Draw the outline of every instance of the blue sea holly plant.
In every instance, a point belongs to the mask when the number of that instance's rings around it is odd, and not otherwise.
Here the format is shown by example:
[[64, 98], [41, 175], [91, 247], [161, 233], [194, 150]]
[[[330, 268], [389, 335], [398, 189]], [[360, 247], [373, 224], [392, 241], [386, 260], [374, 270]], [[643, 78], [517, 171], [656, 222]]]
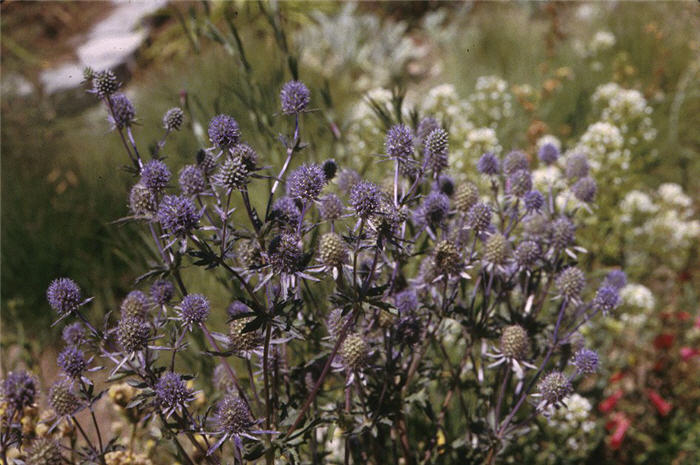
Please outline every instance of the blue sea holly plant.
[[[302, 81], [292, 80], [280, 89], [278, 118], [294, 131], [277, 139], [284, 157], [279, 167], [258, 152], [237, 120], [245, 115], [212, 114], [207, 133], [209, 144], [183, 166], [173, 166], [168, 157], [167, 137], [184, 128], [188, 114], [177, 108], [163, 109], [164, 135], [147, 161], [133, 138], [135, 109], [109, 71], [88, 74], [93, 94], [102, 101], [127, 156], [134, 182], [123, 190], [129, 209], [124, 218], [145, 229], [159, 260], [139, 278], [119, 307], [99, 322], [88, 320], [82, 310], [89, 302], [79, 284], [61, 276], [48, 286], [47, 301], [63, 325], [66, 345], [57, 359], [62, 372], [47, 391], [53, 429], [43, 439], [21, 428], [22, 413], [39, 399], [34, 376], [21, 371], [10, 373], [2, 383], [2, 451], [15, 446], [26, 463], [60, 463], [62, 453], [79, 463], [112, 463], [123, 452], [146, 454], [156, 463], [381, 463], [498, 463], [513, 455], [513, 445], [539, 421], [564, 408], [586, 376], [593, 376], [601, 362], [579, 332], [595, 318], [613, 318], [619, 301], [619, 269], [608, 279], [588, 277], [577, 262], [585, 250], [575, 245], [579, 219], [594, 213], [595, 183], [584, 176], [571, 176], [570, 185], [554, 184], [539, 192], [532, 185], [529, 154], [516, 150], [502, 156], [484, 152], [459, 184], [450, 175], [450, 130], [430, 114], [388, 124], [385, 143], [374, 147], [372, 170], [359, 173], [351, 161], [312, 159], [303, 131], [315, 95]], [[114, 402], [133, 427], [131, 443], [118, 435], [108, 438], [95, 408], [100, 401]], [[200, 267], [223, 287], [228, 302], [222, 305], [185, 268]], [[151, 452], [133, 449], [155, 429], [160, 432]], [[560, 196], [577, 195], [577, 206], [561, 210]], [[566, 169], [573, 172], [586, 162], [572, 157]], [[43, 462], [28, 459], [43, 452]]]

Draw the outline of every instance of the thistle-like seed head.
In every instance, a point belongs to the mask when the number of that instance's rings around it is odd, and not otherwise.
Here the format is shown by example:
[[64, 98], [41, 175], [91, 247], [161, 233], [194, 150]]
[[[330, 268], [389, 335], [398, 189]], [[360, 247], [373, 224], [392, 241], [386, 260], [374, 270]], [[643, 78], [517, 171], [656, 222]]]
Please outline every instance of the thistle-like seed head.
[[521, 360], [526, 357], [530, 347], [530, 343], [528, 335], [524, 328], [518, 325], [512, 325], [504, 328], [500, 339], [500, 348], [501, 352], [505, 357], [512, 358], [516, 360]]

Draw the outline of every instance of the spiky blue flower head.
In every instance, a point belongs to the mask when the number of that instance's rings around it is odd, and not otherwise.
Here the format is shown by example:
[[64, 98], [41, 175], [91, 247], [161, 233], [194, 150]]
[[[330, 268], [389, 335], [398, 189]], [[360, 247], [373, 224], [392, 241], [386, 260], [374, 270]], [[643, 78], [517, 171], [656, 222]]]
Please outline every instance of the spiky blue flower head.
[[221, 400], [217, 406], [215, 414], [213, 417], [213, 425], [216, 432], [222, 433], [228, 435], [238, 435], [247, 433], [256, 423], [253, 418], [248, 405], [241, 399], [229, 393]]
[[539, 150], [538, 155], [539, 159], [545, 164], [550, 165], [555, 163], [559, 157], [559, 149], [553, 144], [548, 142], [542, 145]]
[[321, 166], [314, 164], [303, 164], [289, 174], [287, 181], [287, 192], [290, 197], [294, 198], [298, 198], [306, 200], [317, 200], [326, 183], [326, 176]]
[[301, 211], [299, 206], [295, 200], [287, 196], [283, 196], [276, 200], [271, 210], [271, 219], [277, 223], [281, 228], [289, 230], [295, 230], [298, 226], [301, 220]]
[[546, 405], [557, 404], [563, 401], [565, 397], [571, 393], [572, 389], [571, 384], [567, 376], [561, 372], [557, 371], [552, 371], [542, 378], [538, 384], [538, 390]]
[[191, 331], [193, 326], [197, 326], [205, 322], [210, 312], [210, 304], [207, 298], [200, 294], [189, 294], [183, 298], [180, 304], [176, 309], [178, 312], [178, 316], [184, 327]]
[[423, 203], [416, 211], [414, 217], [417, 224], [423, 226], [429, 226], [434, 229], [442, 226], [447, 218], [450, 206], [448, 197], [444, 194], [438, 191], [432, 191], [425, 199]]
[[141, 350], [147, 346], [150, 333], [149, 327], [142, 318], [131, 316], [125, 316], [120, 319], [117, 328], [117, 337], [119, 344], [124, 352], [131, 353]]
[[181, 171], [179, 177], [179, 183], [181, 191], [186, 195], [195, 195], [203, 192], [206, 188], [206, 179], [202, 170], [196, 165], [191, 164], [185, 166]]
[[416, 136], [415, 141], [417, 146], [424, 146], [428, 136], [432, 131], [441, 127], [437, 119], [430, 117], [423, 117], [419, 123], [416, 130]]
[[135, 110], [133, 105], [129, 99], [122, 93], [115, 93], [109, 97], [112, 110], [109, 116], [110, 121], [116, 128], [121, 129], [130, 126], [135, 119]]
[[620, 299], [618, 289], [610, 285], [603, 285], [597, 291], [593, 301], [593, 308], [600, 311], [605, 315], [606, 315], [618, 306]]
[[64, 315], [78, 308], [82, 301], [82, 295], [79, 286], [72, 280], [68, 278], [58, 278], [51, 282], [47, 290], [47, 299], [50, 306], [54, 310], [60, 315]]
[[134, 215], [150, 217], [157, 211], [158, 204], [156, 193], [143, 184], [139, 182], [132, 187], [129, 196], [129, 206]]
[[69, 345], [78, 346], [85, 342], [85, 330], [81, 322], [77, 322], [72, 324], [65, 326], [62, 332], [62, 337], [65, 342]]
[[347, 168], [342, 168], [336, 180], [336, 183], [340, 191], [346, 194], [350, 194], [351, 190], [354, 185], [362, 180], [359, 174], [355, 171]]
[[599, 361], [599, 357], [596, 351], [585, 348], [582, 348], [576, 352], [571, 363], [575, 366], [579, 374], [592, 374], [598, 372]]
[[338, 170], [338, 166], [337, 162], [333, 159], [326, 159], [321, 166], [325, 176], [326, 182], [330, 182], [336, 175]]
[[184, 113], [182, 109], [178, 107], [175, 107], [170, 109], [164, 114], [163, 119], [163, 127], [168, 131], [177, 131], [180, 129], [184, 119]]
[[503, 166], [503, 170], [506, 175], [510, 175], [520, 170], [529, 170], [529, 161], [526, 154], [521, 151], [516, 150], [508, 153], [504, 159]]
[[139, 290], [132, 291], [125, 297], [120, 306], [121, 316], [133, 316], [141, 318], [145, 318], [149, 308], [149, 300], [146, 294]]
[[328, 221], [333, 221], [338, 219], [342, 215], [344, 210], [344, 206], [340, 198], [336, 195], [331, 193], [323, 197], [320, 202], [319, 208], [320, 214], [322, 219]]
[[171, 172], [165, 163], [161, 160], [154, 159], [147, 162], [144, 166], [141, 173], [141, 183], [154, 192], [160, 192], [166, 188], [171, 178]]
[[385, 150], [387, 155], [398, 160], [404, 160], [412, 157], [414, 150], [414, 138], [411, 129], [407, 126], [402, 124], [398, 124], [393, 126], [387, 131], [385, 139]]
[[438, 187], [441, 192], [451, 198], [455, 192], [455, 183], [452, 177], [444, 174], [441, 174], [438, 179]]
[[610, 286], [614, 288], [619, 290], [623, 288], [627, 283], [627, 277], [625, 273], [621, 270], [613, 270], [608, 273], [603, 283], [603, 286]]
[[584, 153], [574, 153], [567, 157], [565, 167], [565, 174], [568, 179], [581, 178], [588, 176], [589, 170], [589, 166], [587, 158]]
[[306, 85], [299, 81], [293, 80], [284, 84], [280, 92], [280, 97], [282, 112], [286, 115], [298, 114], [305, 111], [310, 102], [310, 92]]
[[251, 171], [255, 170], [258, 165], [259, 158], [258, 154], [255, 149], [248, 144], [241, 141], [229, 149], [229, 156], [234, 158], [239, 157], [247, 171]]
[[531, 212], [536, 212], [540, 211], [544, 204], [545, 199], [543, 195], [537, 190], [532, 190], [524, 194], [523, 201], [526, 211]]
[[74, 392], [70, 382], [66, 379], [61, 379], [53, 384], [50, 389], [48, 395], [49, 404], [54, 411], [57, 417], [66, 417], [75, 414], [82, 406], [82, 401]]
[[516, 262], [520, 267], [528, 269], [532, 267], [541, 255], [541, 248], [537, 242], [530, 240], [525, 240], [516, 247], [514, 254]]
[[120, 86], [116, 76], [111, 70], [104, 70], [92, 74], [93, 86], [93, 91], [99, 98], [103, 98], [112, 95]]
[[28, 465], [60, 465], [64, 463], [64, 459], [62, 455], [60, 443], [56, 439], [45, 437], [40, 437], [32, 441], [32, 442], [26, 450], [24, 463]]
[[424, 155], [430, 169], [437, 173], [439, 173], [448, 166], [449, 139], [448, 132], [441, 128], [436, 128], [428, 136], [425, 142]]
[[377, 185], [368, 181], [362, 180], [353, 185], [350, 191], [350, 203], [359, 217], [365, 219], [377, 211], [380, 205], [381, 197], [381, 192]]
[[302, 270], [304, 254], [302, 248], [300, 238], [294, 234], [284, 233], [273, 238], [270, 242], [268, 248], [268, 258], [274, 272], [291, 274]]
[[577, 199], [588, 204], [594, 200], [597, 190], [597, 185], [594, 179], [590, 176], [586, 176], [579, 179], [571, 188], [572, 191]]
[[549, 230], [550, 241], [555, 248], [562, 249], [572, 244], [575, 238], [575, 226], [569, 218], [562, 216], [553, 221], [550, 225]]
[[490, 206], [483, 202], [476, 202], [470, 209], [467, 215], [467, 225], [472, 229], [478, 232], [485, 231], [491, 223], [492, 214], [492, 210]]
[[63, 372], [71, 378], [74, 379], [80, 378], [87, 367], [87, 360], [86, 360], [83, 352], [79, 349], [73, 346], [67, 346], [58, 356], [57, 363]]
[[192, 391], [186, 387], [185, 383], [177, 373], [171, 372], [165, 372], [156, 383], [154, 389], [157, 406], [165, 410], [166, 416], [176, 410], [184, 406], [192, 400]]
[[231, 116], [225, 114], [221, 114], [211, 118], [208, 128], [208, 135], [212, 143], [216, 146], [222, 149], [226, 149], [231, 147], [238, 143], [240, 136], [240, 129], [236, 120]]
[[522, 197], [532, 190], [532, 180], [530, 172], [525, 169], [520, 169], [510, 174], [506, 181], [506, 191], [511, 195], [518, 197]]
[[400, 313], [408, 313], [413, 312], [417, 310], [419, 305], [418, 298], [414, 290], [408, 289], [396, 294], [394, 298], [395, 306]]
[[0, 398], [16, 411], [20, 411], [26, 407], [34, 403], [38, 390], [36, 379], [24, 370], [18, 370], [9, 373], [0, 386]]
[[161, 202], [157, 214], [158, 220], [164, 229], [174, 236], [183, 237], [187, 235], [192, 229], [196, 228], [201, 215], [190, 198], [184, 196], [166, 195]]
[[174, 285], [169, 281], [164, 279], [160, 279], [155, 281], [152, 285], [150, 289], [150, 294], [151, 298], [156, 304], [160, 305], [164, 305], [168, 304], [174, 295], [175, 291]]
[[477, 163], [477, 169], [481, 174], [490, 175], [496, 175], [500, 173], [500, 163], [498, 159], [495, 154], [491, 152], [488, 152], [483, 154], [480, 158]]
[[578, 267], [570, 266], [560, 272], [556, 279], [556, 285], [561, 296], [571, 301], [578, 301], [586, 283], [584, 274]]

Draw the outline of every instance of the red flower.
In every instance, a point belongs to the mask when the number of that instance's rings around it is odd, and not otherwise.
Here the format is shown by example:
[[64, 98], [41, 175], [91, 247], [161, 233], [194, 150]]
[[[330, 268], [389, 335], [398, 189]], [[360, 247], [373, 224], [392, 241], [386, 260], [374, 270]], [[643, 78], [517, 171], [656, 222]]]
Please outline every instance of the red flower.
[[625, 373], [621, 371], [613, 374], [609, 379], [610, 383], [614, 383], [624, 378], [625, 374]]
[[690, 313], [685, 311], [681, 311], [676, 314], [676, 318], [680, 321], [686, 321], [690, 319], [691, 317]]
[[668, 402], [663, 399], [655, 390], [650, 389], [646, 391], [650, 400], [654, 405], [658, 412], [661, 416], [665, 416], [672, 410], [672, 405]]
[[621, 388], [614, 393], [610, 396], [603, 400], [599, 405], [599, 410], [603, 413], [607, 413], [611, 411], [616, 405], [623, 395], [624, 393]]
[[700, 355], [700, 349], [693, 348], [689, 347], [681, 347], [679, 352], [681, 357], [683, 361], [687, 361], [697, 355]]
[[670, 348], [673, 343], [675, 336], [669, 333], [661, 333], [654, 339], [653, 343], [656, 349], [665, 349]]
[[621, 444], [627, 431], [631, 425], [631, 421], [621, 414], [616, 418], [616, 424], [614, 429], [612, 433], [609, 438], [609, 442], [611, 449], [618, 449], [621, 445]]

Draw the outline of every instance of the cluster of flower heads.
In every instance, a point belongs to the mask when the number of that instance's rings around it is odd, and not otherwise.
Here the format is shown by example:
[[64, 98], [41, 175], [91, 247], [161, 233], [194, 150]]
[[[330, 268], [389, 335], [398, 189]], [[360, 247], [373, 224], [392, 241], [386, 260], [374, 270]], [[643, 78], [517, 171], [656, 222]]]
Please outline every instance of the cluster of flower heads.
[[[135, 161], [137, 180], [129, 195], [130, 219], [146, 226], [160, 261], [139, 282], [150, 281], [150, 289], [132, 289], [102, 325], [93, 326], [81, 309], [88, 302], [75, 282], [63, 277], [50, 284], [46, 298], [59, 319], [73, 319], [62, 332], [66, 345], [57, 359], [63, 375], [52, 384], [46, 396], [58, 422], [67, 423], [99, 401], [89, 377], [95, 357], [106, 361], [110, 381], [125, 378], [129, 384], [110, 390], [110, 397], [133, 424], [153, 422], [166, 430], [181, 455], [190, 453], [214, 465], [229, 453], [237, 460], [256, 452], [259, 440], [278, 448], [303, 453], [294, 437], [307, 421], [335, 422], [352, 441], [365, 438], [362, 422], [375, 421], [390, 429], [392, 410], [374, 409], [372, 420], [352, 412], [368, 411], [377, 398], [403, 410], [424, 380], [441, 364], [479, 386], [475, 396], [500, 388], [500, 395], [481, 398], [494, 414], [488, 430], [470, 430], [470, 447], [483, 458], [503, 447], [492, 440], [522, 433], [522, 420], [565, 406], [581, 378], [596, 373], [599, 355], [580, 343], [581, 332], [594, 318], [614, 316], [627, 280], [616, 270], [596, 287], [577, 264], [583, 249], [576, 246], [577, 212], [590, 213], [597, 191], [584, 154], [562, 158], [557, 140], [542, 141], [537, 154], [540, 164], [562, 170], [564, 181], [539, 188], [530, 167], [536, 162], [524, 151], [485, 150], [471, 161], [468, 178], [456, 183], [451, 174], [452, 147], [467, 145], [468, 134], [451, 132], [438, 112], [419, 116], [413, 123], [394, 121], [365, 155], [382, 160], [387, 169], [383, 177], [365, 177], [337, 160], [311, 161], [306, 154], [299, 122], [310, 109], [311, 91], [298, 80], [283, 85], [279, 97], [281, 116], [295, 121], [294, 138], [280, 137], [286, 158], [279, 168], [263, 168], [233, 116], [221, 114], [211, 119], [207, 133], [212, 146], [203, 148], [196, 160], [176, 171], [162, 158]], [[507, 84], [494, 78], [483, 78], [476, 84], [481, 95], [467, 103], [489, 119], [508, 116]], [[232, 295], [227, 311], [193, 287], [187, 268], [197, 266], [216, 277]], [[20, 372], [3, 381], [3, 400], [21, 409], [35, 400], [34, 378]], [[204, 356], [217, 360], [212, 381], [183, 372], [177, 361]], [[81, 458], [97, 462], [120, 451], [111, 441], [107, 448], [85, 436]], [[166, 135], [182, 127], [183, 112], [171, 108], [162, 119]], [[448, 333], [452, 340], [460, 363], [454, 366], [444, 346]], [[447, 399], [460, 389], [447, 383], [435, 393]], [[213, 392], [213, 402], [204, 401], [194, 385]], [[481, 420], [467, 413], [463, 424], [469, 428]], [[262, 198], [249, 195], [248, 186], [263, 190]], [[320, 389], [335, 377], [338, 390]], [[444, 410], [450, 401], [443, 399], [432, 408]], [[434, 90], [429, 99], [452, 98]], [[481, 105], [500, 107], [496, 113]], [[177, 441], [188, 439], [188, 449]]]

